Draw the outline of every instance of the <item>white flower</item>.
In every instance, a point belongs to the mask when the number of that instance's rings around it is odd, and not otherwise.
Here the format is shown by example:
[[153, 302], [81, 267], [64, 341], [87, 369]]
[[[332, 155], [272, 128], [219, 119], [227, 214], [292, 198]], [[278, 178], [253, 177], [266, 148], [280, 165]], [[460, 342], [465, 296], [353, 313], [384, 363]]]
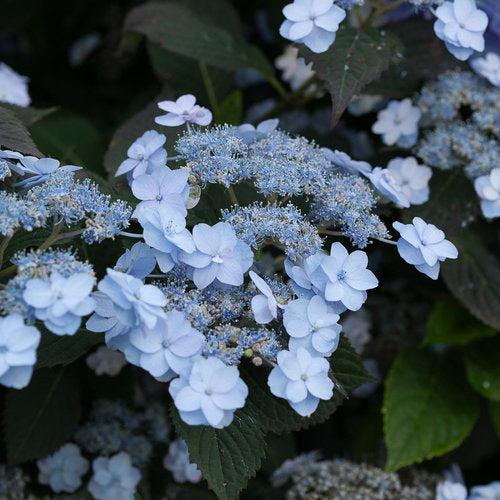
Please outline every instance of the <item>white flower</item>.
[[40, 333], [34, 326], [26, 326], [22, 317], [17, 313], [12, 313], [7, 316], [0, 318], [0, 384], [9, 387], [20, 389], [27, 386], [30, 380], [36, 360], [36, 351], [40, 341]]
[[278, 317], [278, 308], [283, 308], [283, 306], [279, 305], [271, 289], [267, 283], [253, 271], [249, 272], [250, 277], [257, 288], [262, 293], [253, 297], [251, 303], [252, 310], [256, 322], [260, 324], [265, 324], [270, 322]]
[[80, 326], [82, 317], [90, 314], [94, 311], [95, 303], [90, 295], [95, 282], [94, 276], [89, 273], [77, 273], [66, 278], [54, 271], [48, 279], [33, 278], [27, 282], [23, 293], [23, 297], [27, 304], [33, 307], [35, 316], [42, 321], [49, 330], [57, 335], [74, 335]]
[[333, 0], [294, 0], [294, 2], [283, 7], [283, 13], [286, 19], [282, 24], [280, 28], [280, 34], [285, 38], [294, 42], [303, 43], [311, 50], [316, 53], [323, 53], [334, 43], [339, 25], [346, 16], [346, 12], [338, 6], [334, 4]]
[[188, 375], [194, 359], [201, 354], [205, 338], [199, 331], [193, 328], [182, 312], [173, 310], [166, 313], [165, 319], [160, 319], [153, 329], [147, 330], [140, 328], [133, 329], [129, 336], [130, 346], [124, 351], [128, 360], [148, 371], [153, 376], [167, 382], [177, 374], [182, 374]]
[[401, 185], [397, 181], [392, 172], [388, 169], [383, 169], [379, 167], [375, 167], [370, 174], [366, 174], [368, 178], [379, 193], [400, 207], [408, 208], [410, 206], [410, 202]]
[[325, 281], [323, 291], [325, 299], [330, 302], [340, 302], [348, 309], [354, 311], [360, 309], [367, 296], [366, 290], [378, 287], [378, 281], [374, 274], [367, 268], [368, 260], [367, 254], [363, 251], [357, 250], [349, 254], [346, 248], [340, 243], [336, 242], [331, 245], [330, 255], [324, 257], [321, 263], [321, 267], [327, 278]]
[[434, 24], [434, 30], [439, 39], [444, 41], [447, 48], [456, 58], [462, 61], [467, 60], [474, 51], [482, 52], [484, 49], [484, 40], [483, 35], [488, 23], [488, 18], [486, 14], [477, 8], [474, 0], [455, 0], [452, 2], [446, 1], [436, 9], [436, 15], [437, 19]]
[[26, 107], [30, 105], [31, 101], [28, 91], [28, 78], [17, 73], [11, 68], [3, 62], [0, 62], [0, 102], [6, 102], [15, 105]]
[[372, 168], [367, 162], [363, 161], [353, 160], [349, 155], [344, 152], [337, 150], [332, 151], [331, 149], [324, 147], [320, 149], [324, 154], [326, 158], [330, 161], [336, 166], [344, 169], [352, 174], [362, 174], [366, 175], [371, 172]]
[[187, 94], [180, 97], [175, 101], [162, 101], [158, 103], [158, 107], [162, 110], [167, 111], [166, 115], [159, 116], [155, 118], [155, 122], [161, 125], [168, 126], [176, 126], [193, 123], [201, 126], [205, 126], [211, 123], [212, 119], [212, 113], [207, 109], [196, 104], [196, 99], [192, 94]]
[[41, 484], [49, 485], [52, 490], [57, 493], [64, 492], [73, 493], [82, 485], [82, 476], [86, 474], [89, 468], [89, 463], [81, 454], [78, 446], [72, 443], [67, 443], [58, 450], [45, 458], [37, 461], [37, 465], [39, 470], [38, 479]]
[[219, 429], [228, 426], [232, 422], [235, 409], [243, 408], [248, 392], [248, 386], [241, 380], [237, 367], [225, 365], [220, 359], [213, 357], [196, 359], [188, 376], [183, 374], [170, 383], [169, 391], [179, 412], [181, 419], [189, 425], [209, 425]]
[[500, 167], [498, 167], [493, 169], [488, 175], [481, 176], [475, 179], [474, 184], [476, 192], [480, 198], [481, 209], [484, 216], [488, 218], [500, 217]]
[[181, 439], [176, 439], [170, 443], [168, 453], [163, 460], [163, 465], [167, 470], [171, 472], [176, 482], [181, 483], [189, 482], [192, 483], [197, 483], [202, 479], [202, 475], [196, 464], [190, 463], [188, 449], [186, 442]]
[[489, 52], [483, 57], [477, 57], [472, 60], [470, 64], [474, 71], [485, 78], [493, 85], [500, 88], [500, 56], [493, 52]]
[[164, 147], [167, 138], [162, 134], [160, 134], [154, 130], [151, 130], [146, 132], [132, 143], [127, 152], [128, 158], [121, 163], [114, 176], [119, 176], [127, 173], [133, 179], [141, 175], [152, 172], [155, 167], [165, 167], [167, 160], [167, 152]]
[[436, 493], [435, 500], [467, 500], [467, 489], [462, 483], [449, 480], [443, 480], [438, 483], [436, 487]]
[[116, 376], [120, 373], [121, 369], [126, 365], [126, 361], [125, 357], [122, 353], [112, 350], [105, 346], [100, 346], [97, 350], [86, 358], [86, 364], [91, 369], [99, 376], [101, 375]]
[[[298, 57], [298, 48], [292, 45], [288, 45], [282, 55], [276, 58], [275, 63], [276, 68], [282, 71], [281, 79], [289, 84], [292, 90], [296, 90], [301, 87], [304, 83], [312, 78], [316, 74], [312, 68], [313, 64], [312, 62], [306, 64], [305, 60], [301, 57]], [[313, 93], [312, 86], [309, 92]]]
[[412, 106], [411, 99], [407, 98], [401, 101], [390, 101], [386, 108], [378, 112], [377, 121], [373, 124], [372, 129], [374, 133], [382, 135], [382, 139], [385, 144], [390, 145], [396, 144], [401, 147], [410, 147], [415, 144], [418, 134], [418, 123], [421, 117], [421, 113], [418, 107]]
[[415, 157], [402, 158], [398, 157], [391, 160], [387, 165], [387, 169], [390, 173], [404, 195], [412, 205], [419, 205], [428, 201], [430, 192], [429, 187], [429, 182], [432, 176], [432, 169], [425, 165], [419, 165]]
[[283, 323], [286, 330], [290, 337], [289, 345], [291, 350], [296, 350], [300, 347], [307, 349], [312, 355], [327, 356], [331, 355], [338, 345], [341, 327], [338, 323], [339, 315], [334, 313], [322, 297], [316, 295], [310, 299], [297, 299], [290, 302], [286, 307], [283, 317]]
[[495, 481], [486, 485], [472, 487], [468, 500], [496, 500], [500, 499], [500, 481]]
[[239, 136], [246, 144], [250, 144], [258, 140], [263, 138], [271, 132], [273, 132], [277, 127], [279, 123], [279, 119], [270, 119], [260, 122], [256, 127], [248, 123], [245, 123], [237, 127], [237, 131]]
[[94, 460], [92, 465], [93, 471], [93, 475], [88, 485], [88, 490], [94, 499], [99, 500], [133, 500], [135, 490], [141, 478], [141, 475], [138, 469], [132, 466], [130, 457], [126, 452], [121, 452], [109, 458], [103, 457], [99, 457]]
[[270, 373], [268, 380], [268, 384], [273, 395], [287, 400], [291, 407], [303, 417], [309, 416], [316, 410], [320, 400], [328, 400], [332, 398], [334, 385], [332, 381], [328, 376], [329, 364], [324, 357], [313, 357], [305, 348], [298, 348], [296, 352], [286, 351], [280, 351], [277, 356], [277, 364]]
[[415, 266], [417, 270], [425, 274], [434, 280], [438, 278], [440, 267], [440, 263], [448, 258], [455, 259], [458, 257], [458, 250], [451, 242], [445, 239], [445, 234], [434, 225], [428, 224], [419, 217], [415, 217], [412, 224], [403, 224], [399, 222], [394, 222], [393, 227], [401, 234], [401, 238], [397, 242], [397, 246], [399, 254], [406, 262]]

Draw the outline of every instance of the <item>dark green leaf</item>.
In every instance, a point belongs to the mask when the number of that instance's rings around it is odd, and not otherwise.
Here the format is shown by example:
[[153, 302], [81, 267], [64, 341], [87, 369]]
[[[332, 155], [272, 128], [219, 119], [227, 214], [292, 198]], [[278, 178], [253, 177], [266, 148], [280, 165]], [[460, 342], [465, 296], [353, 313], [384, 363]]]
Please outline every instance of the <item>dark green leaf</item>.
[[13, 236], [8, 245], [4, 255], [4, 262], [10, 261], [10, 260], [16, 252], [27, 249], [31, 247], [37, 247], [47, 239], [51, 232], [51, 230], [45, 228], [41, 228], [30, 232], [24, 231], [16, 232]]
[[2, 148], [16, 151], [26, 155], [41, 157], [42, 155], [36, 146], [30, 134], [19, 118], [12, 112], [3, 107], [0, 107], [0, 147]]
[[475, 316], [484, 323], [500, 331], [500, 260], [486, 248], [482, 239], [470, 230], [453, 236], [453, 243], [457, 246], [459, 253], [458, 259], [445, 262], [442, 267], [442, 274], [445, 282], [453, 295]]
[[249, 44], [240, 36], [216, 25], [205, 17], [198, 15], [186, 5], [175, 2], [152, 2], [135, 8], [128, 14], [124, 30], [142, 34], [152, 42], [169, 51], [192, 58], [212, 66], [229, 70], [250, 67], [257, 69], [266, 75], [273, 75], [274, 70], [262, 52], [256, 47]]
[[500, 402], [493, 401], [489, 401], [489, 406], [490, 416], [494, 427], [498, 437], [500, 438]]
[[465, 355], [465, 359], [467, 378], [474, 389], [479, 393], [487, 398], [496, 401], [500, 401], [500, 336], [476, 342], [467, 348]]
[[427, 326], [427, 330], [426, 343], [457, 344], [464, 344], [485, 337], [490, 337], [496, 335], [495, 329], [487, 326], [480, 322], [471, 315], [455, 301], [447, 300], [441, 300], [435, 304], [428, 319]]
[[479, 413], [479, 402], [477, 397], [469, 387], [460, 366], [453, 359], [421, 350], [411, 350], [399, 354], [392, 366], [386, 381], [383, 408], [385, 438], [388, 451], [386, 468], [392, 471], [411, 464], [442, 455], [456, 448], [470, 433]]
[[[334, 397], [329, 401], [322, 401], [311, 417], [305, 418], [296, 413], [285, 400], [277, 398], [270, 393], [266, 380], [267, 374], [262, 375], [262, 370], [247, 370], [245, 380], [249, 387], [249, 396], [245, 407], [252, 413], [265, 433], [269, 432], [280, 433], [293, 431], [308, 427], [325, 421], [343, 401], [344, 397], [339, 389], [334, 389]], [[368, 375], [363, 366], [359, 357], [346, 339], [342, 338], [338, 348], [332, 356], [331, 361], [333, 374], [345, 392], [350, 393], [362, 384], [373, 381], [373, 378]]]
[[95, 345], [104, 342], [103, 334], [89, 332], [85, 330], [81, 330], [72, 336], [59, 336], [46, 332], [43, 333], [41, 343], [37, 352], [37, 368], [49, 368], [58, 365], [66, 365], [71, 363], [88, 352]]
[[16, 115], [19, 120], [21, 120], [25, 127], [29, 128], [35, 123], [50, 114], [56, 111], [58, 109], [56, 107], [46, 108], [41, 109], [32, 107], [22, 107], [6, 103], [2, 103], [1, 106]]
[[402, 46], [397, 38], [389, 33], [375, 29], [371, 29], [361, 32], [343, 24], [338, 32], [335, 42], [326, 52], [315, 54], [305, 47], [301, 47], [300, 51], [307, 61], [312, 61], [318, 78], [323, 82], [331, 95], [333, 108], [332, 123], [336, 123], [351, 100], [356, 95], [369, 83], [379, 77], [392, 63], [401, 59]]
[[47, 369], [36, 371], [28, 387], [21, 390], [10, 390], [6, 398], [3, 418], [4, 436], [9, 463], [18, 463], [43, 457], [53, 452], [70, 439], [78, 424], [81, 412], [80, 394], [78, 384], [68, 369], [61, 368], [54, 370]]
[[222, 124], [229, 124], [236, 125], [241, 123], [243, 115], [243, 103], [241, 91], [237, 90], [227, 96], [220, 104], [218, 113], [216, 114], [215, 121]]
[[189, 426], [180, 419], [177, 411], [173, 405], [171, 414], [176, 430], [187, 443], [191, 462], [196, 463], [211, 488], [220, 500], [232, 500], [237, 498], [239, 493], [260, 467], [265, 451], [265, 444], [263, 435], [257, 421], [244, 409], [237, 412], [231, 425], [223, 429], [216, 429], [206, 426]]
[[55, 112], [36, 122], [31, 128], [31, 133], [37, 145], [44, 154], [58, 159], [63, 164], [71, 164], [79, 166], [98, 172], [102, 171], [102, 162], [104, 150], [100, 135], [93, 124], [83, 117], [63, 112]]

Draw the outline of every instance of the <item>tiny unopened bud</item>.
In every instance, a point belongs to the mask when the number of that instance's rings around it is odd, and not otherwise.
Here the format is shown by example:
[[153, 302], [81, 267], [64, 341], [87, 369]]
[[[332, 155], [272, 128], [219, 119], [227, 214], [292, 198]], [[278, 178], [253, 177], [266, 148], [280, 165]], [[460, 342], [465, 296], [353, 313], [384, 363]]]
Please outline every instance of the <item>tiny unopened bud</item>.
[[253, 358], [252, 361], [253, 364], [258, 367], [262, 365], [263, 363], [263, 359], [257, 356]]

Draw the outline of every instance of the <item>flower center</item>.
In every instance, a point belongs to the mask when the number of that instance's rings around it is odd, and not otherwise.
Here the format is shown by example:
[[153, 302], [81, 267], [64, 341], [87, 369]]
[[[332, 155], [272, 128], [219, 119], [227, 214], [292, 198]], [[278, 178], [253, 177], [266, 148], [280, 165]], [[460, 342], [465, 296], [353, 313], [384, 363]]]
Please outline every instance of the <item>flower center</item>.
[[141, 161], [144, 160], [145, 157], [143, 153], [139, 153], [137, 156], [137, 159]]
[[161, 194], [157, 194], [159, 195], [156, 195], [156, 199], [157, 201], [161, 201], [163, 197]]
[[301, 375], [301, 380], [306, 381], [308, 379], [308, 375], [305, 373]]
[[4, 354], [8, 352], [8, 350], [7, 346], [1, 345], [0, 348], [0, 354]]
[[207, 396], [211, 396], [213, 393], [212, 389], [208, 388], [206, 389], [204, 390], [206, 391], [204, 391]]
[[220, 264], [221, 263], [223, 263], [223, 260], [218, 254], [216, 255], [212, 258], [212, 262]]
[[345, 281], [345, 280], [347, 277], [346, 271], [342, 270], [337, 273], [337, 280], [341, 282]]
[[168, 340], [163, 340], [161, 344], [164, 349], [167, 349], [168, 348], [170, 344]]

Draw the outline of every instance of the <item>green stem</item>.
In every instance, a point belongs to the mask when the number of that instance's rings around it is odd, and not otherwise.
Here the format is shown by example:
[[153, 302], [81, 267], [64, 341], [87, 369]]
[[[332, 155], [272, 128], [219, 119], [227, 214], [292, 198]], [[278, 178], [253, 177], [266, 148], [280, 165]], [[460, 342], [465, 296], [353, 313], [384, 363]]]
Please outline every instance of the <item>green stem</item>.
[[279, 80], [274, 76], [270, 75], [271, 76], [266, 76], [268, 82], [276, 91], [282, 99], [286, 101], [290, 100], [290, 95], [289, 93]]
[[3, 261], [4, 253], [6, 249], [14, 234], [14, 232], [12, 235], [8, 236], [5, 237], [2, 241], [0, 245], [0, 268], [1, 266]]
[[233, 205], [239, 205], [239, 201], [233, 188], [231, 186], [227, 188], [227, 190], [229, 197], [230, 200]]
[[[319, 234], [334, 236], [349, 237], [346, 234], [340, 231], [333, 231], [319, 228], [318, 231]], [[371, 238], [375, 240], [388, 244], [392, 245], [396, 245], [398, 244], [394, 241], [389, 239], [376, 237]]]
[[219, 116], [219, 108], [214, 87], [213, 86], [206, 64], [198, 61], [198, 64], [200, 71], [204, 84], [209, 100], [214, 115]]

